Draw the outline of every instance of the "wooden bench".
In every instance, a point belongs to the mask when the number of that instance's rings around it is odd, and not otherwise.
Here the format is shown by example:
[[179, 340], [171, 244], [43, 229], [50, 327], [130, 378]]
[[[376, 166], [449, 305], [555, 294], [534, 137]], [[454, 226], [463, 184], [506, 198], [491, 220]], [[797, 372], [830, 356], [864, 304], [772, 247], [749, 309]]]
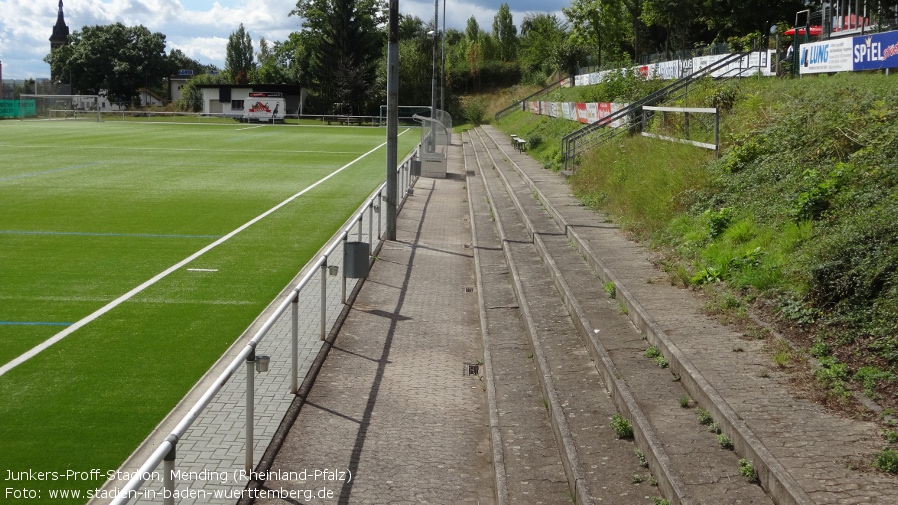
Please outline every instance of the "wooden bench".
[[526, 150], [526, 140], [523, 139], [519, 137], [516, 137], [512, 140], [514, 140], [516, 150], [523, 152]]

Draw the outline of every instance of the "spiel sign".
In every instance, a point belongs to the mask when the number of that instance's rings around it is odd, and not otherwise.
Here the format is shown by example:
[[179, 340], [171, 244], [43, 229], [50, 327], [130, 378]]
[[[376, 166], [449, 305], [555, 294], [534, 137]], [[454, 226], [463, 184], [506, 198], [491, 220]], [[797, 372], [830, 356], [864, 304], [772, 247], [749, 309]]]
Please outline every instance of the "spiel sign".
[[884, 33], [876, 34], [866, 36], [854, 37], [854, 45], [853, 54], [854, 70], [869, 70], [898, 67], [898, 32], [888, 32]]

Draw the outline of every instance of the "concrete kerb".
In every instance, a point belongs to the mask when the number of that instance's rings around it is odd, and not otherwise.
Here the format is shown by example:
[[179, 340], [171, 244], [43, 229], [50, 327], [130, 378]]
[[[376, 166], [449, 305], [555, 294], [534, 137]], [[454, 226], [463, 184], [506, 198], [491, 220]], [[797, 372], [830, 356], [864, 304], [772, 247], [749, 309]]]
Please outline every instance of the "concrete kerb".
[[[509, 157], [510, 161], [521, 174], [531, 189], [538, 194], [543, 205], [586, 259], [590, 266], [603, 282], [612, 282], [621, 301], [628, 308], [628, 316], [653, 345], [657, 346], [670, 364], [671, 370], [680, 375], [683, 386], [695, 401], [706, 406], [723, 431], [733, 442], [736, 451], [751, 461], [758, 475], [759, 482], [778, 504], [791, 505], [801, 505], [813, 503], [805, 492], [731, 407], [677, 347], [631, 293], [580, 236], [574, 228], [519, 166]], [[497, 141], [497, 146], [505, 153]]]
[[[559, 448], [563, 468], [576, 504], [586, 504], [593, 503], [587, 488], [583, 469], [558, 396], [544, 352], [538, 340], [534, 322], [524, 295], [521, 281], [517, 274], [517, 267], [506, 245], [508, 241], [500, 217], [494, 211], [496, 224], [502, 245], [502, 249], [507, 261], [515, 294], [518, 299], [523, 321], [527, 331], [533, 351], [541, 388], [547, 403], [554, 435]], [[484, 186], [492, 206], [495, 199], [484, 179]], [[510, 195], [517, 209], [526, 221], [526, 217], [522, 212], [518, 202]], [[533, 238], [532, 225], [527, 221], [527, 233]]]
[[[476, 275], [476, 287], [478, 294], [478, 305], [483, 346], [484, 374], [486, 381], [487, 402], [489, 409], [490, 439], [493, 462], [497, 505], [508, 505], [507, 475], [499, 419], [493, 366], [490, 349], [490, 338], [486, 323], [487, 319], [485, 301], [482, 295], [484, 291], [481, 275]], [[482, 272], [477, 231], [477, 226], [474, 218], [473, 197], [471, 191], [470, 180], [466, 185], [469, 207], [469, 218], [472, 234], [472, 245], [475, 267], [475, 272]], [[463, 155], [465, 170], [468, 174], [467, 157]]]

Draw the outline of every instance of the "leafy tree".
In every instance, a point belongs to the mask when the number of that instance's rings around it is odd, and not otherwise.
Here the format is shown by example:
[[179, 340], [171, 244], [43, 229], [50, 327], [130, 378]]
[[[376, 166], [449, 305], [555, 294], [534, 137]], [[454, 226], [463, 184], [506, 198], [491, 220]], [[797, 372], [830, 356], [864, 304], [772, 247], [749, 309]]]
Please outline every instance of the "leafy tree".
[[469, 42], [475, 42], [479, 41], [481, 34], [481, 30], [477, 21], [473, 15], [467, 22], [466, 26], [465, 35]]
[[309, 34], [305, 32], [292, 32], [285, 42], [274, 42], [273, 52], [276, 63], [280, 68], [283, 75], [283, 83], [294, 84], [307, 87], [311, 86], [310, 73], [310, 60], [311, 56], [308, 42]]
[[[554, 65], [556, 53], [568, 36], [566, 26], [553, 14], [540, 13], [538, 14], [527, 14], [521, 24], [520, 53], [520, 60], [525, 74], [539, 74], [543, 79], [553, 72], [559, 69]], [[542, 81], [538, 77], [536, 81]]]
[[703, 17], [708, 28], [714, 32], [716, 40], [724, 40], [729, 37], [746, 35], [755, 32], [764, 34], [768, 33], [771, 23], [775, 24], [780, 21], [786, 21], [791, 25], [795, 19], [795, 13], [819, 2], [809, 2], [802, 0], [703, 0], [702, 7], [705, 13]]
[[249, 82], [251, 73], [255, 70], [253, 46], [251, 36], [245, 29], [242, 22], [236, 31], [231, 34], [226, 47], [225, 72], [232, 83], [239, 84], [245, 84]]
[[517, 55], [518, 38], [517, 37], [517, 29], [514, 24], [512, 15], [508, 3], [503, 3], [494, 18], [493, 25], [493, 35], [497, 40], [500, 60], [506, 62], [514, 61]]
[[307, 40], [310, 55], [310, 70], [312, 81], [320, 94], [325, 95], [332, 101], [350, 104], [356, 111], [361, 110], [372, 95], [372, 87], [375, 82], [377, 68], [385, 42], [384, 34], [376, 28], [383, 20], [383, 7], [378, 0], [299, 0], [291, 14], [303, 18], [303, 26], [310, 36]]
[[181, 49], [171, 49], [167, 57], [167, 66], [166, 75], [177, 75], [180, 70], [192, 70], [194, 75], [208, 74], [220, 71], [215, 65], [205, 64], [189, 57], [180, 50]]
[[203, 98], [202, 91], [198, 86], [202, 84], [225, 84], [227, 80], [226, 76], [222, 74], [207, 74], [194, 75], [181, 90], [181, 95], [176, 105], [179, 110], [191, 112], [197, 112], [203, 110]]
[[611, 59], [618, 59], [626, 45], [632, 40], [632, 27], [629, 21], [628, 12], [624, 0], [574, 0], [570, 7], [562, 9], [573, 27], [573, 33], [577, 40], [569, 44], [569, 49], [573, 50], [577, 43], [589, 48], [597, 57], [596, 65], [601, 66], [605, 62]]
[[70, 44], [53, 50], [44, 60], [51, 65], [52, 73], [70, 81], [74, 89], [84, 93], [95, 94], [104, 89], [113, 97], [127, 101], [135, 101], [139, 96], [138, 89], [142, 87], [161, 87], [163, 78], [170, 72], [165, 53], [165, 34], [150, 32], [145, 26], [127, 27], [121, 23], [110, 25], [86, 26], [70, 35]]

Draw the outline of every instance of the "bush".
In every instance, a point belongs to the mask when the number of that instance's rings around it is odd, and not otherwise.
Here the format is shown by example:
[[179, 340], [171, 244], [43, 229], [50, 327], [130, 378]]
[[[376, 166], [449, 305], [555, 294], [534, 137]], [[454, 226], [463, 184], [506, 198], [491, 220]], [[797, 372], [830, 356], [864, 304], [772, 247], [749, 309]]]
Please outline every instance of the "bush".
[[462, 112], [465, 118], [474, 125], [479, 125], [483, 123], [483, 120], [486, 114], [486, 105], [484, 99], [479, 97], [470, 97], [463, 101]]
[[633, 439], [633, 431], [630, 422], [618, 414], [615, 414], [612, 419], [610, 426], [615, 432], [619, 439]]

